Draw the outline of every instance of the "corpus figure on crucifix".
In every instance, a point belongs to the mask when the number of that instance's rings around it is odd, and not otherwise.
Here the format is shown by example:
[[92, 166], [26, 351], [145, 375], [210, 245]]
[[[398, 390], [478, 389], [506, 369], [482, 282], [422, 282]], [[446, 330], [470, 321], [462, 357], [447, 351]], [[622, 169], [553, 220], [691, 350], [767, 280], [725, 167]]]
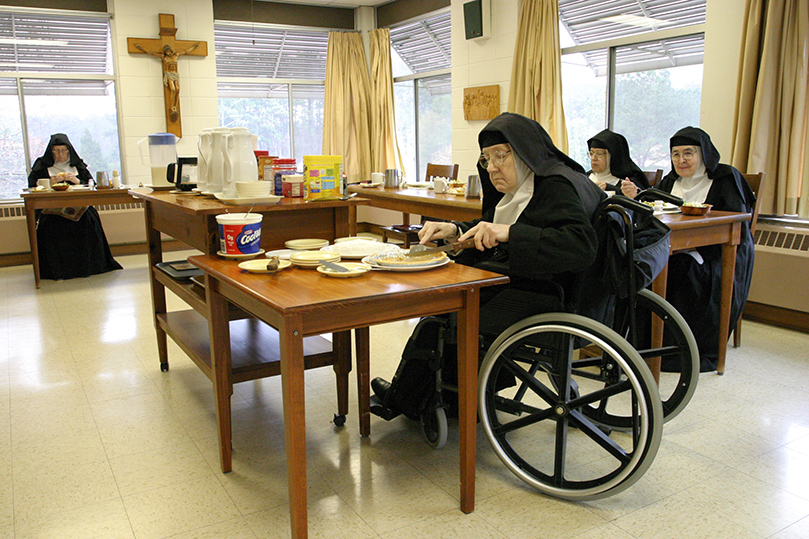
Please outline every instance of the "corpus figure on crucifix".
[[163, 84], [169, 89], [171, 98], [171, 107], [169, 111], [170, 115], [172, 121], [176, 121], [179, 115], [179, 99], [180, 83], [178, 69], [178, 58], [183, 55], [188, 54], [199, 46], [199, 42], [195, 42], [190, 48], [177, 52], [175, 52], [170, 45], [165, 45], [161, 52], [151, 52], [136, 44], [135, 47], [142, 52], [162, 59], [163, 63]]

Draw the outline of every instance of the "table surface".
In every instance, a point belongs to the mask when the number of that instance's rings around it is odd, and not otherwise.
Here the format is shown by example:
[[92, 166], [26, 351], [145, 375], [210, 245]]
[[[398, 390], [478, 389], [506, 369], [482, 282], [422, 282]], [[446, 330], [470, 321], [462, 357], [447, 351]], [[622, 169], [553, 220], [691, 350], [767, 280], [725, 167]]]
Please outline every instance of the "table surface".
[[[307, 537], [305, 405], [301, 342], [304, 336], [332, 331], [354, 330], [357, 337], [357, 372], [361, 433], [369, 415], [369, 364], [368, 325], [454, 311], [458, 311], [459, 435], [461, 510], [471, 512], [474, 508], [476, 433], [478, 292], [481, 287], [508, 283], [508, 277], [453, 263], [420, 272], [371, 271], [356, 278], [332, 278], [311, 269], [289, 268], [273, 274], [252, 274], [240, 270], [237, 263], [214, 256], [191, 256], [188, 261], [205, 271], [211, 309], [212, 361], [223, 375], [227, 372], [230, 355], [225, 302], [231, 302], [278, 329], [281, 340], [281, 368], [292, 537]], [[229, 395], [220, 401], [223, 407], [228, 407]]]
[[481, 211], [481, 198], [468, 199], [463, 196], [448, 194], [436, 194], [434, 190], [419, 188], [404, 188], [388, 189], [381, 187], [362, 187], [358, 185], [349, 185], [348, 190], [370, 200], [372, 206], [410, 214], [416, 214], [444, 219], [467, 221], [480, 217]]

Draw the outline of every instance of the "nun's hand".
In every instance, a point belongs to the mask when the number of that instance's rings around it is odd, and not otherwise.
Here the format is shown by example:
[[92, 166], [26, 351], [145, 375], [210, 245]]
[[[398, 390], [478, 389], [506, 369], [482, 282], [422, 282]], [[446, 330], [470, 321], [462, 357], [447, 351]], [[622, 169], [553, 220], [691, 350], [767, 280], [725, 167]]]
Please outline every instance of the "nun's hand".
[[607, 185], [605, 181], [596, 181], [595, 183], [601, 190], [606, 191]]
[[627, 178], [621, 181], [621, 191], [623, 195], [633, 199], [636, 197], [639, 191], [638, 187], [630, 180]]
[[75, 185], [79, 185], [80, 181], [75, 175], [75, 174], [69, 172], [65, 174], [64, 181], [66, 181]]
[[501, 243], [508, 242], [509, 238], [510, 225], [489, 223], [491, 222], [481, 221], [461, 236], [457, 241], [463, 241], [474, 236], [476, 248], [481, 251], [486, 249], [495, 247]]
[[421, 245], [431, 241], [443, 239], [457, 234], [457, 227], [454, 223], [429, 221], [424, 223], [418, 234]]

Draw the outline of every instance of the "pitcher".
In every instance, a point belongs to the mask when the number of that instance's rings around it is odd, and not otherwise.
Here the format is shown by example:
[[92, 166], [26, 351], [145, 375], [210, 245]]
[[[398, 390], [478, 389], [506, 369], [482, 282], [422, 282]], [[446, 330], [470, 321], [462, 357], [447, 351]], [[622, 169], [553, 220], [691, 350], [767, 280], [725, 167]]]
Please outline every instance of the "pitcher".
[[247, 128], [237, 127], [231, 129], [230, 134], [225, 135], [225, 168], [223, 190], [223, 196], [227, 198], [237, 198], [236, 182], [249, 181], [258, 181], [258, 173], [255, 156], [252, 145], [252, 135]]
[[200, 192], [206, 192], [208, 183], [209, 171], [209, 164], [212, 152], [212, 128], [205, 128], [198, 138], [198, 170], [197, 187]]
[[211, 130], [211, 155], [208, 164], [208, 175], [207, 192], [211, 193], [223, 192], [225, 169], [225, 136], [231, 132], [229, 128], [218, 127]]

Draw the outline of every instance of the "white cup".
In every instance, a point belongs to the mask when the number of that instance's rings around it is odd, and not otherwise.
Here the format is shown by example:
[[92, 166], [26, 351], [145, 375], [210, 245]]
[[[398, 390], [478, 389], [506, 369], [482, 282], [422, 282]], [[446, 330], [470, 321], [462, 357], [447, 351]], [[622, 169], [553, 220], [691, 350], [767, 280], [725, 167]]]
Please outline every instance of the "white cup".
[[448, 189], [448, 181], [444, 178], [435, 178], [433, 182], [434, 192], [438, 194], [446, 193]]
[[383, 183], [384, 179], [384, 174], [380, 172], [375, 172], [371, 174], [371, 183], [374, 184], [379, 184]]
[[37, 180], [37, 186], [49, 189], [51, 186], [50, 178], [41, 178]]

